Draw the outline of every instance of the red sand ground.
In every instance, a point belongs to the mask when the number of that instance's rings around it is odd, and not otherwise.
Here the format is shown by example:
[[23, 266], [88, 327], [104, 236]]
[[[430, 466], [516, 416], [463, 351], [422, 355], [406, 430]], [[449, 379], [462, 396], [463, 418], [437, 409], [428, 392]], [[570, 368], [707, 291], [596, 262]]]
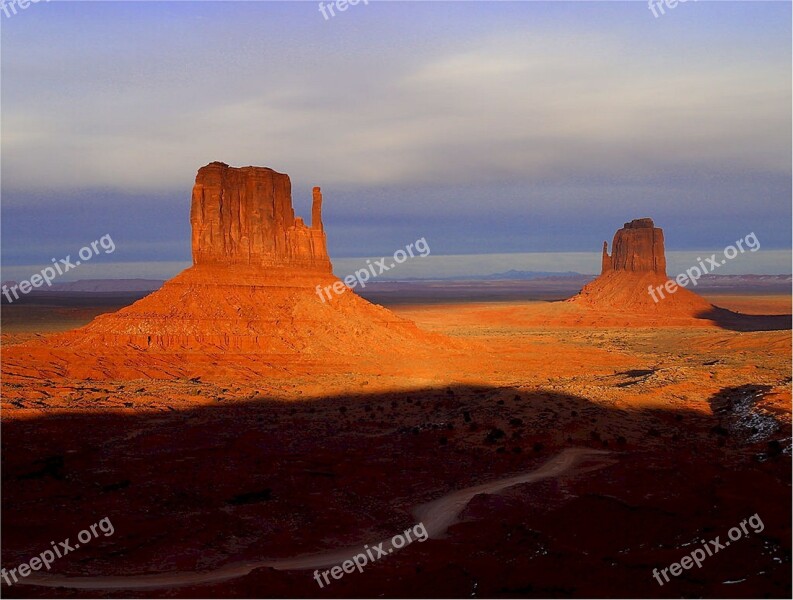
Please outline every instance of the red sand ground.
[[[397, 353], [339, 357], [337, 361], [269, 361], [240, 350], [206, 355], [181, 350], [164, 355], [163, 373], [189, 374], [193, 379], [84, 379], [80, 368], [56, 363], [36, 367], [8, 349], [27, 334], [3, 335], [3, 567], [13, 567], [106, 516], [113, 520], [115, 535], [94, 541], [55, 563], [53, 570], [66, 575], [109, 575], [212, 569], [237, 561], [285, 557], [342, 546], [374, 542], [413, 525], [412, 509], [456, 489], [531, 470], [564, 447], [585, 446], [614, 450], [614, 465], [475, 498], [445, 538], [418, 544], [320, 590], [308, 572], [259, 569], [245, 577], [217, 584], [134, 592], [141, 597], [376, 597], [545, 597], [790, 596], [790, 325], [779, 326], [785, 299], [739, 298], [715, 303], [758, 314], [744, 320], [717, 312], [711, 320], [681, 319], [662, 324], [653, 316], [610, 317], [567, 303], [501, 303], [401, 307], [394, 312], [452, 340], [435, 351], [423, 346], [421, 333]], [[689, 553], [691, 540], [714, 538], [756, 512], [763, 519], [765, 530], [743, 539], [661, 589], [651, 574]], [[127, 592], [96, 592], [3, 586], [6, 597], [127, 597]]]

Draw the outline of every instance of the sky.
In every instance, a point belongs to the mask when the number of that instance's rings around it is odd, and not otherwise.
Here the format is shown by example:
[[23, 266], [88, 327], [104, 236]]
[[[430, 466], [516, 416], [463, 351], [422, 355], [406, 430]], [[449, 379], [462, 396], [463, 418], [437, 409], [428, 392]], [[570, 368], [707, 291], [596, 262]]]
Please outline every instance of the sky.
[[[2, 278], [67, 255], [108, 233], [117, 249], [93, 260], [110, 276], [169, 276], [190, 259], [189, 202], [196, 169], [216, 159], [235, 166], [263, 165], [291, 175], [295, 212], [309, 218], [312, 185], [322, 186], [330, 255], [335, 259], [385, 256], [421, 237], [429, 242], [433, 256], [464, 255], [472, 273], [499, 272], [529, 264], [532, 270], [596, 272], [600, 247], [625, 221], [650, 216], [664, 231], [669, 252], [717, 251], [754, 231], [763, 249], [730, 262], [732, 272], [789, 273], [791, 241], [791, 6], [789, 2], [685, 2], [655, 18], [644, 2], [362, 2], [325, 20], [316, 2], [51, 2], [32, 4], [11, 17], [0, 14], [2, 150]], [[450, 262], [434, 260], [439, 276], [448, 274]]]

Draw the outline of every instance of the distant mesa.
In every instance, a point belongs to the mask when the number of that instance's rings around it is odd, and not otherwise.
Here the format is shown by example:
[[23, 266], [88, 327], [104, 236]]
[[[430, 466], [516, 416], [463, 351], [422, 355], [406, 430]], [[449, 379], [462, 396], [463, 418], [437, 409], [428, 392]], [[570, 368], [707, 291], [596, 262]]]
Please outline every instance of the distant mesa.
[[[311, 225], [307, 225], [293, 211], [289, 176], [264, 167], [234, 167], [215, 161], [198, 170], [192, 194], [191, 213], [193, 265], [165, 283], [159, 290], [112, 314], [101, 315], [82, 328], [32, 343], [7, 348], [4, 359], [18, 375], [26, 372], [28, 366], [44, 362], [64, 376], [105, 378], [176, 377], [192, 367], [204, 377], [209, 367], [222, 371], [230, 361], [251, 372], [284, 372], [304, 364], [336, 365], [344, 357], [363, 356], [376, 361], [431, 349], [448, 338], [420, 331], [412, 322], [367, 301], [346, 288], [323, 302], [315, 290], [341, 283], [332, 273], [322, 216], [322, 193], [319, 187], [313, 187]], [[239, 363], [239, 355], [250, 355], [250, 363]]]
[[657, 303], [647, 289], [664, 286], [669, 279], [666, 272], [666, 265], [663, 230], [655, 226], [651, 218], [640, 218], [627, 223], [614, 234], [610, 255], [608, 251], [608, 243], [604, 241], [602, 254], [601, 275], [583, 288], [581, 292], [567, 301], [587, 307], [604, 310], [614, 313], [649, 313], [661, 315], [695, 317], [713, 309], [712, 305], [699, 295], [679, 285], [674, 293], [663, 291]]

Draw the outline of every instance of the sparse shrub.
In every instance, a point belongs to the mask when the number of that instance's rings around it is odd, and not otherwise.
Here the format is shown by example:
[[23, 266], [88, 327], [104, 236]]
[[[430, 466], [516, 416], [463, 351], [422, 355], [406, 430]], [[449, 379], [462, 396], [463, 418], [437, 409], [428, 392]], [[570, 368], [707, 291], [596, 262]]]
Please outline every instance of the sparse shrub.
[[715, 425], [711, 430], [711, 432], [724, 437], [728, 436], [729, 434], [728, 430], [723, 427], [720, 425]]
[[778, 440], [770, 440], [767, 445], [768, 445], [768, 456], [779, 456], [782, 452], [782, 446]]
[[486, 443], [492, 443], [505, 437], [505, 432], [498, 428], [493, 428], [487, 435], [485, 439]]

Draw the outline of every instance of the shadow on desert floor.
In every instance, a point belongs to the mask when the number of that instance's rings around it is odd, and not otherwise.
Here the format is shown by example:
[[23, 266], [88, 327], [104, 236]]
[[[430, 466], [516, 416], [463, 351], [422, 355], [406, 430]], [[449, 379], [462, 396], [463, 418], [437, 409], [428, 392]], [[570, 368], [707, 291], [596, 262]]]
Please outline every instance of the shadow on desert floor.
[[774, 331], [780, 331], [791, 330], [792, 318], [791, 314], [767, 315], [750, 315], [734, 312], [714, 305], [711, 310], [698, 313], [697, 318], [710, 320], [723, 329], [741, 332]]
[[[486, 596], [610, 596], [617, 589], [637, 597], [679, 595], [784, 595], [789, 592], [790, 518], [777, 498], [789, 495], [789, 459], [770, 443], [790, 433], [782, 431], [748, 444], [731, 409], [712, 415], [687, 410], [615, 409], [577, 396], [542, 390], [528, 392], [508, 387], [460, 386], [287, 402], [263, 399], [157, 412], [63, 413], [29, 420], [7, 420], [3, 425], [3, 525], [4, 567], [14, 566], [107, 516], [113, 521], [115, 535], [97, 539], [55, 563], [52, 572], [61, 575], [118, 575], [211, 570], [233, 562], [287, 557], [380, 540], [414, 523], [413, 509], [456, 490], [532, 470], [566, 447], [614, 450], [615, 464], [597, 471], [576, 473], [474, 497], [444, 538], [414, 545], [360, 574], [350, 575], [320, 593], [333, 597], [467, 597], [473, 589]], [[675, 582], [675, 590], [658, 587], [649, 572], [679, 560], [692, 536], [719, 535], [753, 513], [761, 514], [767, 529], [736, 546], [708, 568]], [[309, 572], [261, 569], [231, 581], [170, 590], [169, 595], [186, 597], [315, 596], [320, 592]], [[5, 597], [70, 596], [67, 590], [15, 586], [3, 589]], [[589, 573], [573, 584], [568, 575], [573, 571]], [[142, 591], [143, 597], [161, 597], [162, 590]], [[742, 579], [741, 587], [725, 587], [724, 581]], [[124, 593], [84, 591], [95, 597]]]

